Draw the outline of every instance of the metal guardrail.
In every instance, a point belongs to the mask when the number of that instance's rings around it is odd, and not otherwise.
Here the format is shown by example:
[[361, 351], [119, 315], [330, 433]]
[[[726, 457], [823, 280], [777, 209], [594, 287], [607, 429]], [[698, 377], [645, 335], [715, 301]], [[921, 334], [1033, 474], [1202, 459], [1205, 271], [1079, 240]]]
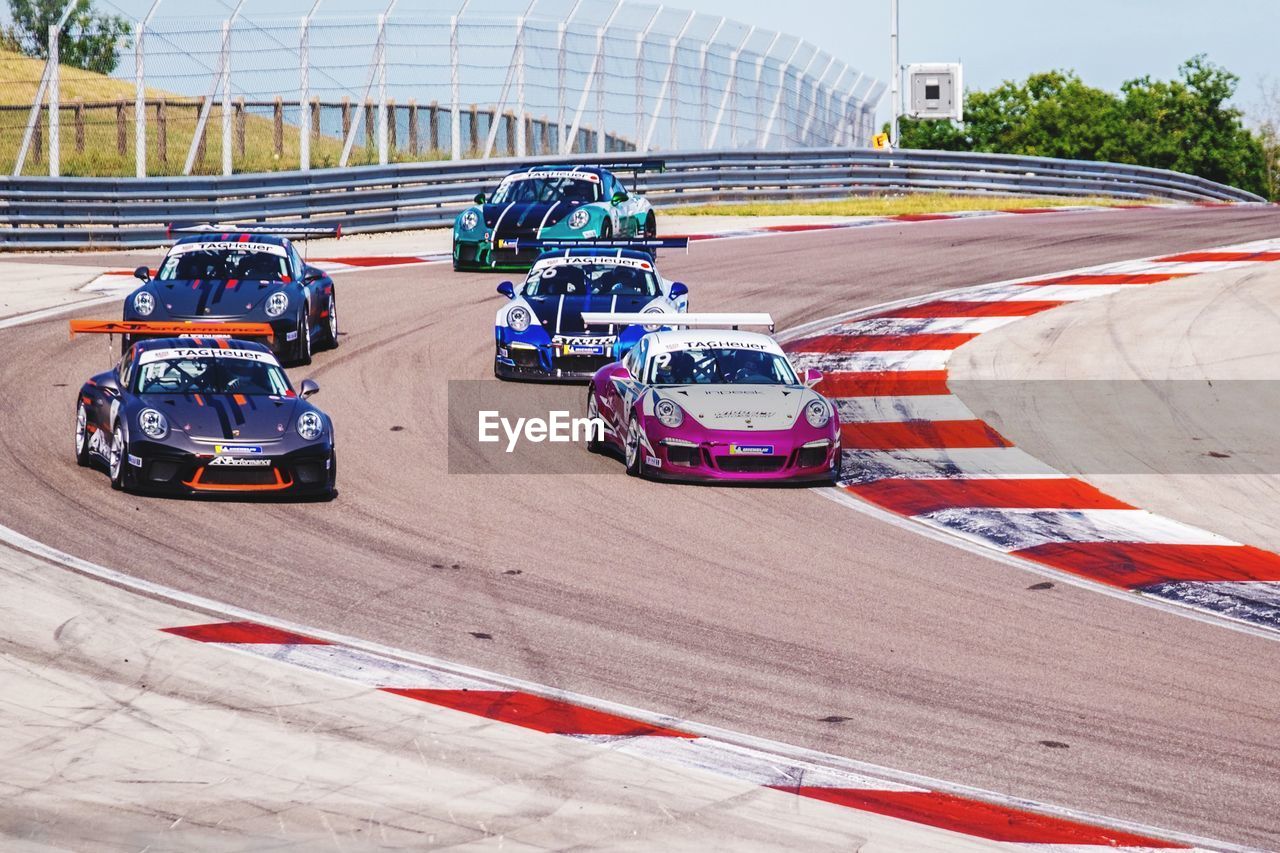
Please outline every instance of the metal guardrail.
[[[0, 250], [152, 247], [166, 242], [168, 222], [195, 220], [249, 222], [294, 221], [340, 222], [347, 234], [448, 226], [479, 192], [489, 192], [510, 169], [532, 163], [591, 163], [594, 156], [448, 161], [216, 177], [124, 178], [9, 178], [0, 180]], [[1233, 202], [1263, 202], [1257, 195], [1191, 175], [1132, 165], [1000, 155], [915, 150], [890, 152], [864, 149], [802, 149], [783, 151], [723, 151], [665, 155], [667, 172], [638, 174], [632, 189], [647, 194], [658, 208], [730, 201], [841, 198], [858, 194], [929, 191], [977, 194], [1016, 194]], [[644, 159], [644, 155], [609, 155], [609, 163]]]

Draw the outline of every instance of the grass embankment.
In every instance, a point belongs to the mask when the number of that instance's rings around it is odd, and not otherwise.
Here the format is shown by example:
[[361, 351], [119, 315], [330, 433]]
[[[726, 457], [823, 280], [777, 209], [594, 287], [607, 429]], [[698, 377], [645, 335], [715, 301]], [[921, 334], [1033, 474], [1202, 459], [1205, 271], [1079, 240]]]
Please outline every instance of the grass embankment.
[[[60, 67], [60, 126], [61, 174], [68, 176], [133, 176], [135, 168], [134, 86], [129, 82], [70, 67]], [[23, 109], [0, 109], [0, 169], [12, 173], [45, 62], [0, 49], [0, 105]], [[166, 100], [165, 156], [161, 158], [160, 125], [155, 102], [148, 105], [146, 121], [148, 175], [180, 175], [196, 129], [200, 99], [147, 88], [146, 98]], [[298, 168], [300, 157], [298, 131], [296, 111], [286, 108], [281, 151], [276, 151], [274, 122], [270, 114], [258, 115], [245, 111], [243, 154], [239, 149], [233, 120], [232, 147], [235, 172], [277, 171]], [[204, 152], [192, 171], [197, 174], [221, 173], [222, 110], [220, 96], [213, 104], [206, 123]], [[313, 137], [310, 145], [312, 167], [336, 166], [341, 156], [343, 140], [327, 136]], [[48, 109], [41, 110], [40, 151], [29, 150], [23, 172], [28, 175], [48, 175]], [[350, 160], [351, 166], [376, 162], [376, 150], [366, 144], [366, 130], [361, 126]], [[77, 141], [76, 99], [88, 104], [82, 112], [82, 138]], [[394, 160], [421, 160], [434, 155], [423, 153], [414, 158], [398, 150]], [[123, 135], [116, 103], [123, 100]]]
[[860, 196], [828, 201], [751, 202], [720, 205], [706, 205], [678, 209], [679, 215], [754, 216], [880, 216], [940, 213], [980, 210], [1003, 210], [1087, 205], [1096, 206], [1131, 206], [1149, 203], [1144, 201], [1131, 201], [1097, 197], [1067, 198], [1059, 197], [985, 196], [918, 193], [904, 195]]

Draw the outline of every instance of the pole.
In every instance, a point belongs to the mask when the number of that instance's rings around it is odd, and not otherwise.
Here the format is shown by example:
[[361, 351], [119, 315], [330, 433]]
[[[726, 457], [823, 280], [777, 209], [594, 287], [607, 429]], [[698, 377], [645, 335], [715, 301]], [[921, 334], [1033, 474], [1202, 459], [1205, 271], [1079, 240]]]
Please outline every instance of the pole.
[[229, 19], [223, 22], [222, 56], [221, 64], [222, 72], [222, 114], [221, 118], [222, 140], [221, 163], [223, 176], [231, 175], [233, 171], [232, 144], [232, 125], [230, 71], [230, 36], [232, 23]]
[[566, 43], [567, 29], [584, 0], [576, 0], [565, 20], [559, 24], [557, 33], [557, 142], [563, 150], [563, 141], [567, 132], [565, 121], [566, 98], [566, 76], [567, 70]]
[[458, 28], [460, 18], [469, 4], [470, 0], [464, 0], [458, 11], [450, 20], [451, 103], [451, 155], [454, 160], [461, 159], [460, 95]]
[[710, 148], [710, 129], [709, 118], [710, 96], [708, 81], [707, 55], [710, 44], [714, 42], [720, 31], [726, 22], [726, 18], [721, 17], [712, 32], [703, 43], [700, 50], [699, 67], [700, 107], [700, 129], [705, 148]]
[[389, 156], [388, 145], [388, 127], [386, 81], [386, 14], [381, 14], [378, 19], [377, 54], [378, 94], [378, 108], [377, 131], [378, 161], [380, 165], [387, 165]]
[[635, 58], [636, 62], [635, 79], [636, 84], [635, 131], [635, 139], [638, 149], [643, 134], [645, 82], [644, 77], [644, 51], [649, 33], [663, 11], [663, 5], [657, 5], [646, 27], [635, 36]]
[[891, 0], [890, 43], [891, 61], [891, 73], [890, 77], [892, 118], [890, 139], [892, 148], [898, 147], [899, 141], [899, 121], [901, 105], [901, 98], [899, 89], [901, 72], [899, 61], [899, 0]]
[[144, 39], [147, 26], [162, 0], [154, 0], [148, 12], [138, 27], [135, 43], [135, 173], [137, 178], [146, 178], [146, 117]]
[[49, 177], [60, 177], [60, 105], [59, 101], [60, 71], [59, 40], [60, 24], [49, 25], [48, 33], [49, 41], [48, 55], [50, 64], [49, 99], [49, 141]]
[[311, 123], [309, 85], [309, 29], [312, 18], [323, 0], [315, 0], [307, 15], [301, 19], [299, 41], [299, 78], [300, 82], [299, 97], [299, 131], [300, 171], [310, 170], [310, 151]]

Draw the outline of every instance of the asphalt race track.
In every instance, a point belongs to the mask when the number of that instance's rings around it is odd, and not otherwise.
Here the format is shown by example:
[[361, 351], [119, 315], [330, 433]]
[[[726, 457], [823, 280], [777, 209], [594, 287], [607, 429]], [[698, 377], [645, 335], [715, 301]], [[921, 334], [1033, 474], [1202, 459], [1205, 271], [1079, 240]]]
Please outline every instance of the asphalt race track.
[[[1280, 711], [1280, 644], [1070, 586], [1029, 590], [1042, 578], [862, 515], [805, 490], [686, 487], [631, 480], [616, 461], [582, 453], [580, 476], [446, 474], [446, 380], [490, 378], [497, 275], [460, 275], [441, 264], [353, 273], [337, 278], [344, 343], [291, 375], [315, 377], [324, 388], [315, 401], [336, 419], [340, 496], [330, 504], [197, 503], [113, 494], [104, 474], [76, 468], [71, 450], [75, 389], [111, 361], [105, 340], [68, 340], [65, 317], [0, 332], [0, 523], [78, 556], [152, 581], [299, 622], [646, 709], [1017, 796], [1246, 844], [1280, 845]], [[705, 242], [661, 258], [663, 273], [691, 285], [691, 310], [770, 310], [782, 329], [853, 308], [942, 289], [1144, 256], [1275, 237], [1280, 231], [1276, 209], [1245, 208], [1004, 217]], [[99, 256], [104, 269], [156, 260], [154, 254]], [[582, 387], [561, 387], [565, 408], [581, 409]], [[115, 305], [85, 316], [117, 316]]]

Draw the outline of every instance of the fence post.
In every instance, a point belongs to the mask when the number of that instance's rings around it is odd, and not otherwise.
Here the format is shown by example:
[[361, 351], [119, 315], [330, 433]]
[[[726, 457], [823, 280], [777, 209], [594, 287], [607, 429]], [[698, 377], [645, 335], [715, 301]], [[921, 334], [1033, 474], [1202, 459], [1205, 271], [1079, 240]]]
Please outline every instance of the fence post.
[[439, 129], [439, 105], [437, 101], [432, 101], [429, 107], [429, 132], [431, 151], [436, 152], [441, 151]]
[[387, 141], [389, 157], [394, 157], [396, 151], [398, 147], [397, 140], [397, 118], [396, 105], [394, 99], [389, 99], [386, 106], [387, 126]]
[[233, 112], [235, 127], [235, 154], [243, 162], [246, 152], [246, 118], [244, 97], [237, 98], [233, 108]]
[[223, 174], [232, 174], [232, 23], [229, 19], [223, 21]]
[[[565, 103], [567, 64], [566, 57], [566, 45], [567, 31], [583, 1], [576, 0], [567, 17], [557, 26], [557, 123], [556, 140], [557, 146], [561, 148], [563, 153], [567, 153], [566, 138], [568, 131], [565, 122]], [[549, 149], [543, 153], [551, 153]]]
[[41, 163], [44, 158], [44, 128], [45, 116], [38, 113], [34, 127], [32, 152], [33, 154], [33, 162], [37, 164]]
[[50, 75], [48, 116], [49, 126], [49, 177], [60, 177], [60, 66], [59, 41], [60, 25], [54, 24], [49, 27], [48, 34], [49, 38], [48, 51], [50, 62]]
[[[197, 119], [196, 133], [199, 135], [193, 141], [194, 162], [203, 165], [207, 156], [207, 124], [200, 123]], [[200, 105], [197, 109], [197, 115], [204, 114], [205, 110], [211, 107], [212, 99], [201, 95]]]
[[166, 100], [162, 98], [157, 104], [157, 155], [162, 171], [167, 171], [167, 105]]
[[[714, 147], [730, 98], [734, 95], [738, 64], [740, 55], [746, 44], [756, 31], [753, 25], [748, 30], [746, 34], [731, 53], [730, 66], [726, 87], [719, 106], [716, 117], [707, 142], [707, 148], [710, 149]], [[732, 135], [734, 128], [731, 128], [731, 147], [735, 147], [736, 140]], [[734, 119], [731, 115], [731, 124]]]
[[373, 149], [375, 145], [376, 141], [375, 137], [378, 131], [374, 117], [374, 112], [375, 106], [372, 101], [366, 99], [364, 103], [364, 124], [366, 140], [366, 149]]
[[351, 105], [349, 96], [344, 95], [342, 99], [341, 108], [341, 122], [343, 139], [347, 138], [350, 132], [351, 124]]
[[[310, 171], [310, 134], [308, 108], [309, 84], [309, 32], [310, 14], [301, 18], [299, 34], [299, 170]], [[311, 11], [314, 13], [314, 5]]]
[[123, 157], [127, 155], [127, 109], [126, 102], [123, 98], [119, 98], [116, 103], [117, 151], [119, 156]]
[[310, 109], [310, 123], [311, 129], [310, 134], [313, 139], [319, 139], [321, 130], [321, 105], [318, 96], [313, 96], [311, 100]]
[[544, 114], [541, 121], [541, 135], [540, 154], [549, 154], [552, 150], [552, 141], [550, 129], [550, 118]]
[[85, 106], [82, 98], [77, 97], [74, 102], [73, 113], [74, 117], [75, 149], [77, 154], [83, 154], [85, 149]]
[[409, 152], [412, 157], [416, 157], [419, 152], [419, 125], [418, 106], [415, 98], [409, 101], [408, 114]]
[[[643, 134], [645, 80], [644, 79], [644, 51], [649, 34], [664, 8], [660, 5], [655, 7], [654, 11], [645, 27], [635, 36], [635, 95], [636, 99], [635, 114], [635, 138], [638, 144]], [[601, 117], [601, 127], [603, 127], [603, 117]]]
[[378, 110], [377, 133], [378, 161], [380, 165], [387, 165], [389, 156], [388, 141], [388, 127], [386, 81], [386, 28], [387, 16], [385, 13], [378, 16], [377, 57], [378, 91]]
[[478, 149], [478, 138], [479, 134], [478, 127], [478, 112], [477, 105], [473, 103], [469, 108], [468, 122], [469, 126], [469, 146], [468, 151], [473, 151]]
[[458, 40], [458, 28], [459, 20], [469, 4], [470, 0], [463, 0], [462, 4], [457, 13], [450, 18], [450, 55], [451, 77], [451, 154], [453, 160], [461, 159], [460, 95], [459, 55]]
[[527, 153], [526, 135], [524, 130], [525, 122], [525, 17], [521, 16], [517, 22], [515, 63], [516, 81], [516, 97], [515, 112], [520, 130], [515, 141], [514, 152], [517, 157], [525, 157]]
[[699, 113], [701, 136], [705, 147], [710, 149], [710, 126], [709, 122], [710, 94], [707, 63], [707, 55], [710, 44], [714, 42], [720, 31], [726, 22], [726, 18], [721, 17], [709, 37], [704, 40], [700, 49], [699, 66], [700, 107]]
[[[273, 117], [273, 143], [274, 153], [277, 158], [283, 158], [284, 150], [284, 114], [283, 101], [281, 96], [277, 95], [274, 100]], [[305, 123], [304, 125], [304, 136], [305, 134]]]

